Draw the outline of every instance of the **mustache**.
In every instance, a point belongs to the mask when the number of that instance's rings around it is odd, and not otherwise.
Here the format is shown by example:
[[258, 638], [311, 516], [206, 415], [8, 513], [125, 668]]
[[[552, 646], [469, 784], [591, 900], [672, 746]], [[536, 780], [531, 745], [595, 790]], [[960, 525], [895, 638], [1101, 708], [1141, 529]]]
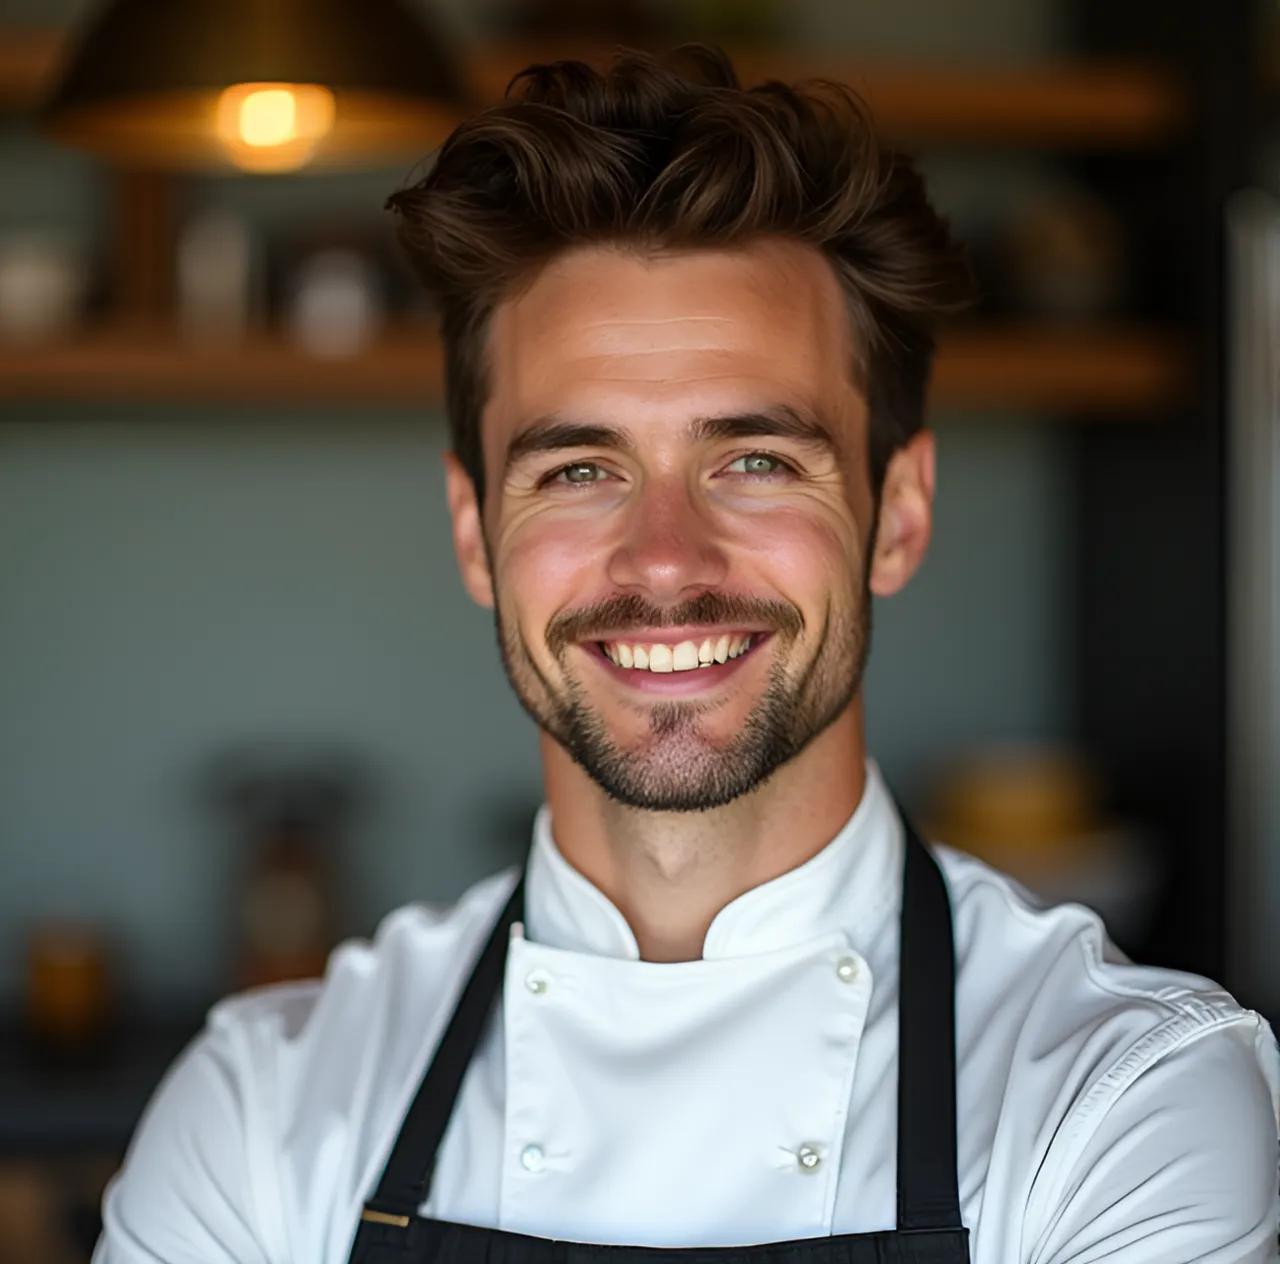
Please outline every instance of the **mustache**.
[[558, 658], [568, 645], [588, 639], [607, 639], [610, 633], [640, 626], [658, 628], [688, 624], [737, 624], [768, 629], [790, 637], [798, 636], [805, 625], [801, 611], [789, 603], [711, 591], [705, 591], [679, 605], [665, 609], [653, 605], [638, 594], [623, 595], [558, 615], [549, 625], [546, 635], [549, 648]]

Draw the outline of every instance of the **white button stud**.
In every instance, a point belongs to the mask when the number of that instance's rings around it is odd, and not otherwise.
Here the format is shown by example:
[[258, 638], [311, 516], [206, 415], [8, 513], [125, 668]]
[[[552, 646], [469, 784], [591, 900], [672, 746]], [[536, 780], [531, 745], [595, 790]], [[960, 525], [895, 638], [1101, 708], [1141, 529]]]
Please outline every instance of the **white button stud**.
[[549, 978], [545, 972], [540, 970], [533, 970], [526, 976], [525, 984], [530, 993], [537, 995], [542, 995], [546, 993], [549, 987]]
[[815, 1171], [821, 1163], [821, 1157], [816, 1148], [808, 1144], [803, 1144], [796, 1152], [796, 1158], [799, 1169], [803, 1172], [810, 1173]]
[[521, 1164], [528, 1172], [542, 1172], [545, 1162], [545, 1155], [542, 1147], [536, 1144], [529, 1144], [524, 1147], [520, 1155]]
[[850, 983], [858, 978], [859, 969], [857, 959], [847, 956], [839, 959], [836, 965], [836, 973], [841, 982]]

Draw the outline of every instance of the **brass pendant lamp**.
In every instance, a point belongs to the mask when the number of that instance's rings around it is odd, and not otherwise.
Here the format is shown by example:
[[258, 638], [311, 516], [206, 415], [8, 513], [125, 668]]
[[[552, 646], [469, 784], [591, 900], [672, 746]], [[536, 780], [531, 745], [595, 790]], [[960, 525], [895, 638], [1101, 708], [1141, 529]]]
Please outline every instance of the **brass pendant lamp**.
[[114, 0], [92, 21], [70, 57], [58, 88], [39, 112], [42, 127], [55, 138], [119, 162], [156, 169], [286, 172], [300, 168], [350, 168], [435, 148], [471, 108], [456, 58], [428, 26], [424, 16], [406, 9], [401, 0]]

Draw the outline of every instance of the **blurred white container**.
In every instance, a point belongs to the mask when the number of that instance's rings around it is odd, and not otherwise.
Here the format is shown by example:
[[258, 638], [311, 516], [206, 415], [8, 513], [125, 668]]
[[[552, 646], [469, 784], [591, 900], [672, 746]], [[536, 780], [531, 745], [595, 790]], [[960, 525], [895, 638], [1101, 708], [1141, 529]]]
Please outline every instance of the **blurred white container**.
[[309, 353], [320, 357], [335, 358], [356, 355], [373, 341], [385, 321], [385, 300], [381, 279], [374, 265], [356, 250], [331, 248], [317, 251], [299, 266], [290, 286], [287, 321], [291, 337]]
[[253, 250], [249, 228], [242, 218], [227, 210], [214, 209], [192, 217], [180, 230], [176, 254], [176, 275], [179, 322], [184, 335], [192, 341], [231, 343], [243, 340], [251, 317], [253, 282]]
[[51, 342], [65, 336], [78, 325], [87, 288], [87, 275], [84, 250], [77, 242], [69, 238], [37, 230], [27, 230], [0, 237], [0, 341], [21, 344]]

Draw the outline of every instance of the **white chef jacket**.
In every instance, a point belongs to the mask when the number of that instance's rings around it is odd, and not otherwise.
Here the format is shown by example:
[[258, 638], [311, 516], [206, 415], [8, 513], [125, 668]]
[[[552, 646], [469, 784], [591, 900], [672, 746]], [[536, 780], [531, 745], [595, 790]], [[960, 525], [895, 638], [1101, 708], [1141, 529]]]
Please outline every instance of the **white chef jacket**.
[[[645, 963], [620, 911], [557, 851], [547, 805], [537, 812], [527, 869], [526, 924], [513, 927], [502, 998], [460, 1091], [424, 1215], [535, 1235], [646, 1246], [737, 1245], [895, 1227], [897, 960], [903, 830], [876, 762], [868, 757], [865, 794], [840, 833], [809, 861], [729, 902], [711, 922], [700, 961]], [[934, 844], [952, 900], [956, 947], [958, 1179], [973, 1264], [1158, 1264], [1273, 1260], [1280, 1218], [1280, 1055], [1267, 1023], [1204, 977], [1132, 964], [1109, 941], [1097, 915], [1074, 903], [1045, 908], [1011, 879], [962, 852]], [[388, 915], [372, 940], [338, 947], [323, 980], [262, 989], [221, 1002], [155, 1093], [107, 1196], [95, 1263], [343, 1264], [360, 1214], [472, 963], [517, 877], [515, 868], [479, 882], [450, 910], [413, 904]]]

